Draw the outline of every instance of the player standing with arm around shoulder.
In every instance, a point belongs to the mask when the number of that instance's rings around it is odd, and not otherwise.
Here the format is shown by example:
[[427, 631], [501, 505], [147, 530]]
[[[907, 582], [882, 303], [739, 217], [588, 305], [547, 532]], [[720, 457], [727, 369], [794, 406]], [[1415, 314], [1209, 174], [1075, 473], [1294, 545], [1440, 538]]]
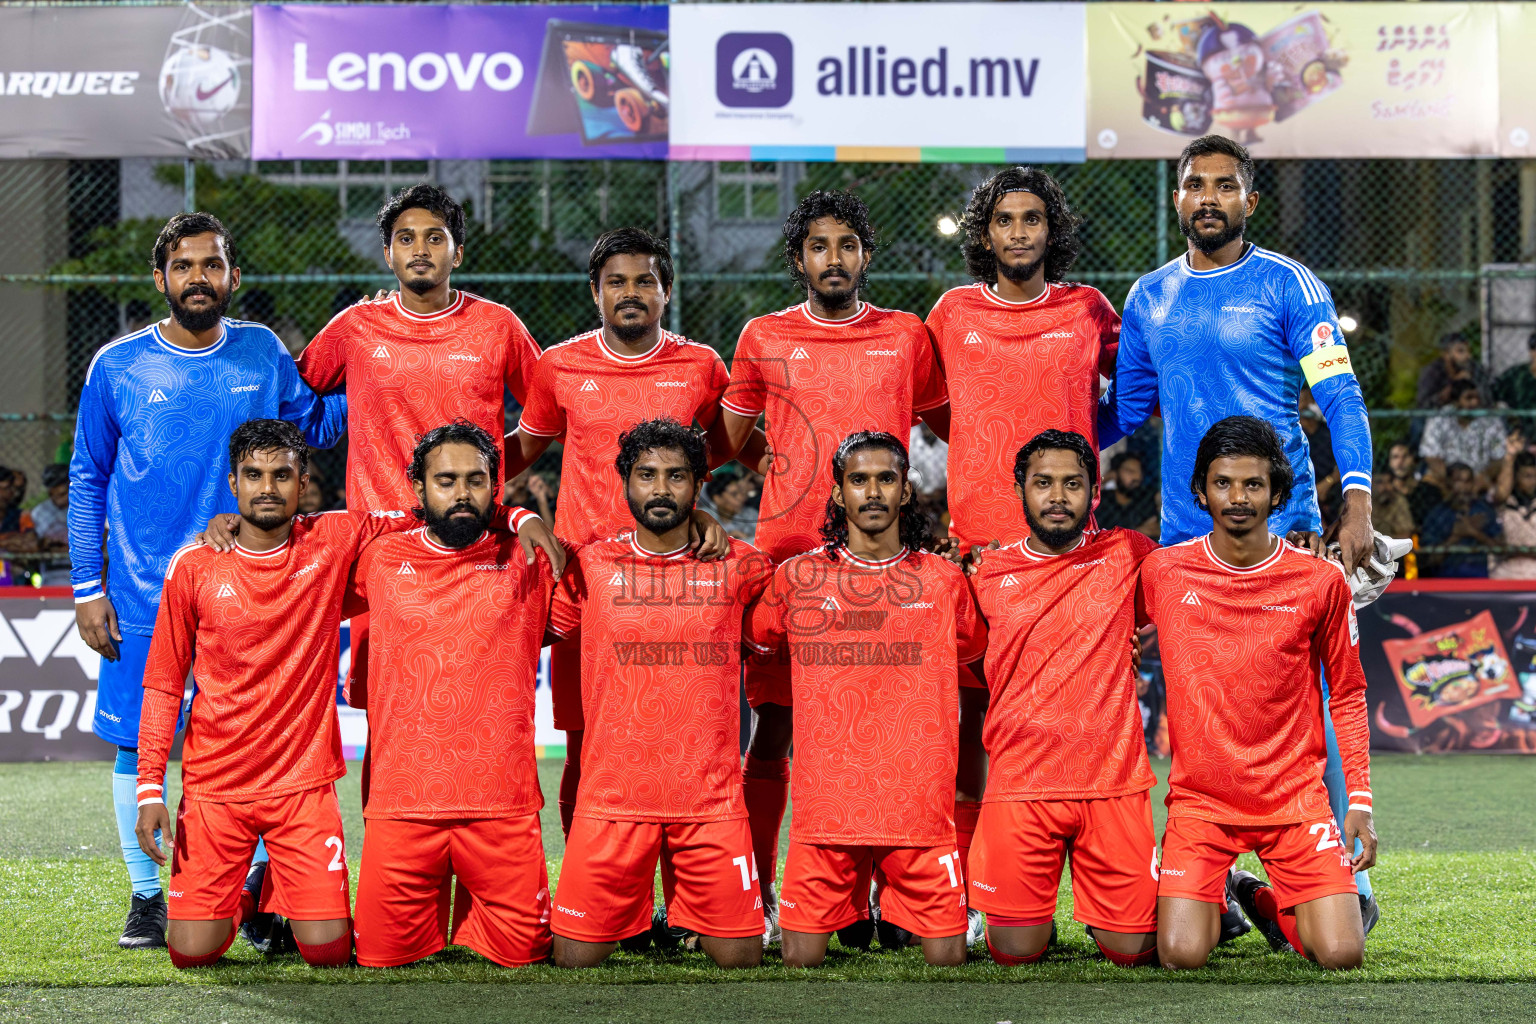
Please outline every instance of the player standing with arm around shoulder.
[[[1095, 451], [1118, 436], [1111, 419], [1099, 426], [1100, 375], [1112, 373], [1120, 318], [1100, 291], [1063, 280], [1081, 250], [1080, 223], [1059, 184], [1045, 170], [1011, 166], [976, 186], [963, 216], [963, 253], [973, 284], [946, 291], [926, 317], [943, 370], [949, 405], [948, 505], [952, 532], [967, 547], [1018, 543], [1030, 532], [1019, 502], [1011, 496], [1008, 469], [1021, 445], [1046, 429], [1072, 430], [1089, 440]], [[961, 748], [955, 820], [963, 859], [968, 854], [985, 790], [987, 764], [982, 739], [988, 692], [967, 670], [961, 674]]]
[[[717, 465], [738, 456], [757, 469], [765, 443], [770, 451], [755, 543], [776, 563], [822, 547], [820, 531], [832, 485], [831, 460], [843, 438], [863, 429], [907, 437], [916, 411], [942, 435], [949, 421], [942, 380], [927, 330], [915, 314], [877, 307], [861, 298], [877, 242], [866, 204], [851, 192], [816, 190], [804, 197], [784, 224], [784, 259], [794, 285], [805, 290], [805, 302], [747, 322], [733, 355], [731, 380], [711, 442], [711, 461]], [[773, 892], [780, 834], [788, 793], [793, 720], [789, 663], [783, 651], [749, 660], [744, 686], [755, 717], [743, 773], [757, 863], [772, 933], [775, 911]], [[766, 418], [766, 437], [754, 429], [760, 415]]]
[[[589, 285], [603, 326], [550, 348], [540, 356], [529, 384], [527, 403], [516, 431], [507, 437], [507, 480], [527, 469], [557, 437], [563, 437], [561, 490], [554, 532], [575, 546], [609, 538], [632, 527], [633, 520], [611, 478], [619, 434], [637, 423], [660, 417], [707, 428], [715, 422], [729, 375], [715, 350], [662, 329], [661, 324], [672, 289], [673, 265], [666, 243], [638, 228], [621, 228], [601, 235], [589, 256]], [[555, 727], [567, 733], [566, 761], [559, 798], [562, 823], [568, 832], [580, 778], [583, 725], [579, 646], [565, 643], [551, 651], [551, 683]], [[690, 543], [706, 558], [721, 557], [730, 540], [707, 512], [694, 511]]]
[[744, 612], [765, 586], [773, 566], [751, 545], [735, 540], [724, 559], [702, 562], [688, 547], [689, 517], [708, 468], [703, 437], [675, 421], [660, 419], [638, 424], [620, 436], [616, 467], [635, 525], [634, 533], [584, 546], [554, 595], [548, 629], [557, 636], [580, 635], [585, 687], [586, 761], [553, 905], [554, 962], [563, 967], [592, 967], [610, 955], [618, 941], [645, 931], [651, 921], [655, 866], [662, 864], [667, 924], [699, 934], [702, 949], [721, 967], [754, 967], [762, 961], [764, 921], [739, 770], [741, 631]]
[[176, 967], [207, 966], [221, 958], [261, 894], [244, 883], [258, 839], [271, 853], [265, 876], [268, 909], [287, 918], [300, 952], [311, 965], [342, 965], [351, 955], [348, 882], [341, 820], [333, 783], [344, 774], [334, 690], [342, 604], [348, 576], [358, 551], [373, 538], [404, 526], [404, 513], [373, 516], [343, 512], [294, 516], [308, 481], [306, 439], [296, 427], [278, 420], [254, 420], [240, 426], [229, 439], [229, 482], [245, 525], [232, 554], [194, 545], [180, 549], [171, 563], [148, 656], [140, 734], [137, 839], [144, 853], [160, 865], [168, 859], [156, 841], [170, 826], [162, 782], [175, 733], [186, 673], [194, 667], [195, 687], [183, 756], [183, 799], [177, 811], [170, 891], [168, 944]]
[[823, 527], [824, 548], [784, 561], [748, 618], [748, 642], [760, 651], [788, 642], [791, 655], [796, 756], [793, 764], [791, 841], [779, 903], [785, 965], [814, 967], [823, 961], [831, 933], [868, 917], [871, 876], [879, 882], [881, 918], [920, 938], [926, 961], [938, 965], [961, 964], [966, 958], [967, 902], [953, 818], [958, 736], [958, 666], [982, 657], [988, 632], [959, 568], [929, 551], [929, 526], [914, 501], [905, 446], [891, 434], [860, 432], [846, 438], [832, 459], [833, 484]]
[[[1228, 871], [1239, 854], [1255, 851], [1269, 876], [1269, 885], [1239, 871], [1231, 885], [1244, 909], [1275, 949], [1290, 948], [1328, 969], [1351, 969], [1362, 964], [1364, 937], [1353, 874], [1373, 866], [1377, 845], [1371, 810], [1367, 708], [1351, 591], [1339, 566], [1292, 545], [1269, 530], [1269, 518], [1285, 506], [1293, 485], [1290, 463], [1272, 426], [1254, 417], [1235, 416], [1216, 422], [1199, 443], [1190, 482], [1192, 497], [1211, 519], [1211, 533], [1148, 555], [1142, 574], [1142, 599], [1160, 635], [1173, 756], [1159, 885], [1158, 952], [1165, 967], [1184, 969], [1202, 967], [1217, 941]], [[1332, 689], [1326, 712], [1333, 720], [1351, 799], [1341, 838], [1323, 782], [1325, 740], [1320, 672], [1326, 672]]]
[[[368, 605], [372, 646], [367, 687], [371, 776], [354, 924], [358, 963], [371, 968], [413, 963], [454, 942], [506, 967], [542, 962], [550, 951], [548, 883], [538, 815], [542, 802], [533, 742], [536, 672], [553, 583], [545, 558], [529, 565], [516, 538], [488, 528], [499, 514], [500, 456], [496, 435], [461, 419], [425, 433], [414, 449], [410, 471], [422, 527], [376, 540], [364, 552], [353, 575], [353, 599]], [[448, 916], [449, 878], [458, 880], [452, 920]]]
[[241, 279], [236, 248], [230, 233], [218, 219], [203, 212], [173, 216], [158, 233], [150, 258], [156, 287], [166, 298], [168, 318], [103, 346], [91, 360], [80, 397], [70, 469], [69, 542], [78, 629], [85, 642], [103, 657], [92, 728], [99, 737], [118, 746], [112, 793], [119, 838], [132, 889], [131, 908], [119, 945], [127, 949], [164, 946], [166, 905], [155, 863], [143, 853], [135, 836], [139, 722], [145, 666], [163, 585], [172, 556], [216, 513], [235, 509], [223, 468], [230, 434], [241, 424], [254, 418], [279, 418], [299, 425], [308, 444], [330, 448], [346, 429], [346, 396], [318, 397], [303, 381], [282, 342], [266, 326], [225, 317]]
[[1107, 959], [1124, 967], [1156, 963], [1157, 855], [1148, 790], [1156, 783], [1149, 767], [1131, 657], [1133, 635], [1146, 620], [1138, 602], [1141, 563], [1157, 545], [1135, 530], [1084, 530], [1099, 494], [1097, 453], [1085, 436], [1055, 429], [1040, 433], [1020, 448], [1014, 464], [1015, 490], [1030, 529], [1027, 539], [983, 555], [970, 579], [988, 626], [986, 676], [992, 697], [984, 733], [990, 762], [988, 785], [969, 862], [968, 899], [987, 916], [987, 940], [994, 960], [1005, 965], [1035, 962], [1046, 954], [1064, 861], [1070, 852], [1074, 919], [1083, 922]]

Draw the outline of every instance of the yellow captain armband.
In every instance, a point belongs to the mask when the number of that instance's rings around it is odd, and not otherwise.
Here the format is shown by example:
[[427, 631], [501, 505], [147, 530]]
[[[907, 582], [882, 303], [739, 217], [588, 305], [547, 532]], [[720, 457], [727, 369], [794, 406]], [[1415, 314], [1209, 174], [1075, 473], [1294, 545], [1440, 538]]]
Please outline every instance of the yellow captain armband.
[[1309, 387], [1314, 387], [1320, 382], [1329, 378], [1343, 374], [1353, 374], [1353, 368], [1346, 348], [1342, 345], [1329, 345], [1314, 350], [1299, 361]]

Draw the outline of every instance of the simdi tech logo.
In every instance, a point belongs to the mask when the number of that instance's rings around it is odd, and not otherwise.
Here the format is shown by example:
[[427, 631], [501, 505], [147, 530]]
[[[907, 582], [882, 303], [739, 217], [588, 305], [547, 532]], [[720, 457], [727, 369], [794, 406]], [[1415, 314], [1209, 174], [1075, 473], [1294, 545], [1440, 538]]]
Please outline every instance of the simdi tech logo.
[[787, 36], [779, 33], [727, 33], [718, 38], [716, 55], [717, 97], [722, 104], [729, 107], [777, 108], [785, 106], [793, 99], [793, 44]]

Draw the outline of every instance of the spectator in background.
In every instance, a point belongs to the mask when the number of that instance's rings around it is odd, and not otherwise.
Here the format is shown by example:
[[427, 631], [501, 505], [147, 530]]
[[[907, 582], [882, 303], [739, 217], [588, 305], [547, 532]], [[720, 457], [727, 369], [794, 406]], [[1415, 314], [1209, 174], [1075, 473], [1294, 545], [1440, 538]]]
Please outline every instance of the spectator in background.
[[1417, 533], [1416, 523], [1406, 496], [1396, 487], [1389, 471], [1381, 469], [1374, 478], [1372, 493], [1372, 521], [1374, 529], [1390, 537], [1411, 538]]
[[530, 468], [507, 482], [504, 504], [524, 508], [537, 514], [548, 524], [554, 524], [553, 504], [553, 493], [548, 482], [541, 474], [535, 473]]
[[1493, 506], [1481, 497], [1476, 474], [1469, 465], [1456, 461], [1447, 469], [1448, 485], [1446, 499], [1427, 514], [1420, 530], [1420, 542], [1426, 546], [1450, 546], [1466, 550], [1466, 554], [1458, 553], [1426, 555], [1419, 560], [1425, 576], [1479, 578], [1488, 577], [1489, 549], [1499, 543], [1502, 532], [1497, 513]]
[[314, 514], [327, 510], [327, 488], [323, 477], [311, 469], [309, 484], [303, 493], [299, 498], [297, 510], [299, 514]]
[[0, 466], [0, 538], [20, 532], [22, 511], [20, 505], [25, 489], [25, 476], [18, 471]]
[[[1524, 449], [1518, 435], [1511, 435], [1510, 456], [1504, 460], [1495, 488], [1495, 500], [1498, 506], [1498, 520], [1502, 533], [1502, 541], [1505, 545], [1536, 548], [1536, 455]], [[1536, 556], [1525, 554], [1495, 556], [1489, 576], [1498, 579], [1536, 579]]]
[[1469, 342], [1461, 334], [1450, 334], [1441, 339], [1441, 355], [1420, 372], [1415, 407], [1422, 409], [1438, 409], [1455, 402], [1452, 385], [1461, 381], [1469, 381], [1478, 389], [1480, 397], [1485, 397], [1488, 383], [1486, 369], [1473, 359]]
[[909, 479], [915, 474], [914, 487], [920, 496], [931, 497], [947, 488], [947, 472], [948, 444], [940, 438], [924, 423], [912, 427], [909, 440]]
[[758, 509], [751, 504], [754, 488], [751, 480], [743, 474], [724, 474], [717, 472], [706, 485], [697, 503], [697, 507], [715, 517], [729, 536], [751, 543], [754, 543], [758, 520]]
[[1121, 451], [1111, 458], [1107, 487], [1094, 514], [1099, 527], [1105, 529], [1117, 527], [1140, 532], [1156, 541], [1159, 530], [1158, 483], [1147, 479], [1141, 457], [1132, 451]]
[[1314, 468], [1314, 475], [1321, 520], [1325, 531], [1339, 518], [1342, 494], [1337, 463], [1333, 453], [1331, 434], [1320, 409], [1312, 398], [1310, 390], [1305, 388], [1300, 392], [1299, 406], [1300, 423], [1308, 443], [1310, 458]]
[[1532, 412], [1532, 416], [1510, 418], [1509, 426], [1527, 437], [1536, 437], [1536, 331], [1528, 337], [1528, 362], [1508, 368], [1494, 380], [1491, 390], [1493, 401], [1513, 410]]
[[[1443, 500], [1443, 491], [1433, 482], [1423, 479], [1419, 469], [1419, 462], [1407, 441], [1400, 441], [1391, 445], [1388, 456], [1386, 476], [1392, 488], [1406, 499], [1415, 533], [1429, 511]], [[1405, 537], [1409, 534], [1393, 534]]]
[[1450, 385], [1451, 401], [1444, 410], [1449, 414], [1431, 418], [1425, 427], [1419, 453], [1429, 465], [1429, 476], [1437, 481], [1445, 480], [1446, 467], [1454, 463], [1461, 463], [1471, 467], [1479, 479], [1480, 489], [1486, 489], [1497, 475], [1506, 450], [1506, 429], [1501, 417], [1465, 415], [1482, 408], [1483, 402], [1477, 387], [1471, 380], [1457, 380]]
[[42, 474], [42, 482], [47, 494], [45, 498], [21, 517], [21, 530], [31, 529], [44, 546], [67, 546], [68, 540], [67, 516], [69, 483], [67, 463], [56, 463], [46, 466]]

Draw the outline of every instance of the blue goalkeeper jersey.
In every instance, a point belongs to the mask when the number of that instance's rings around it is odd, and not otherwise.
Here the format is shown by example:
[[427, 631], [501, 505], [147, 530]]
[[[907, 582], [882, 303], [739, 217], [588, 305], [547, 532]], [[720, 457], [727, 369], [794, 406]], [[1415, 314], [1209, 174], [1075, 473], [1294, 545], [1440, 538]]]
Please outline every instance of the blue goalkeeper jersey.
[[[345, 395], [317, 396], [301, 378], [293, 359], [267, 326], [225, 318], [223, 337], [210, 347], [192, 351], [169, 343], [155, 325], [102, 346], [89, 366], [80, 399], [71, 464], [68, 521], [73, 590], [77, 602], [95, 599], [105, 590], [112, 600], [121, 630], [147, 636], [154, 626], [163, 582], [172, 555], [218, 513], [237, 511], [228, 483], [228, 441], [233, 431], [248, 419], [273, 418], [294, 422], [314, 447], [332, 447], [345, 430]], [[108, 562], [103, 572], [103, 529]]]
[[1367, 412], [1327, 287], [1297, 261], [1250, 244], [1241, 258], [1227, 268], [1193, 271], [1184, 255], [1137, 280], [1124, 306], [1115, 379], [1105, 399], [1121, 430], [1129, 434], [1160, 408], [1163, 424], [1161, 541], [1167, 546], [1210, 531], [1211, 517], [1196, 504], [1190, 487], [1197, 447], [1210, 427], [1227, 416], [1245, 414], [1269, 421], [1279, 434], [1296, 476], [1292, 498], [1270, 518], [1270, 530], [1282, 536], [1290, 530], [1319, 530], [1321, 525], [1312, 464], [1298, 412], [1299, 391], [1306, 381], [1328, 424], [1343, 489], [1370, 489], [1372, 450]]

